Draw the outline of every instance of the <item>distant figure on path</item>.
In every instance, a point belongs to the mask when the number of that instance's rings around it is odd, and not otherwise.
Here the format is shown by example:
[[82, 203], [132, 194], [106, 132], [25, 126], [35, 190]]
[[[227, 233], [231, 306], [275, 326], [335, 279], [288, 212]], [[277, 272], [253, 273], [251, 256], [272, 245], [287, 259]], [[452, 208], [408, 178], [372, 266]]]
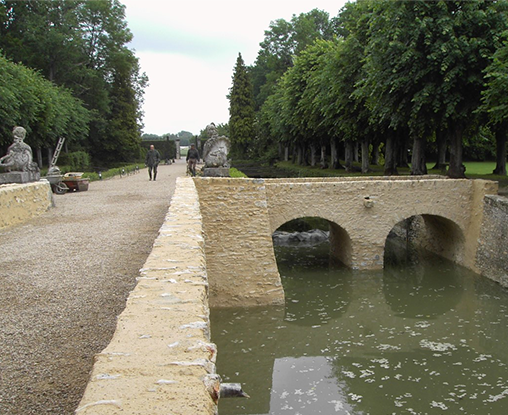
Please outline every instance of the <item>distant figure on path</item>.
[[149, 179], [150, 180], [152, 180], [152, 170], [153, 172], [153, 178], [154, 182], [156, 180], [157, 172], [157, 168], [161, 158], [159, 152], [154, 147], [154, 145], [150, 145], [150, 148], [146, 155], [145, 161], [145, 165], [148, 167]]
[[194, 144], [191, 144], [191, 148], [189, 150], [187, 154], [186, 160], [188, 164], [188, 168], [192, 176], [196, 176], [196, 165], [200, 158], [198, 150], [196, 149]]

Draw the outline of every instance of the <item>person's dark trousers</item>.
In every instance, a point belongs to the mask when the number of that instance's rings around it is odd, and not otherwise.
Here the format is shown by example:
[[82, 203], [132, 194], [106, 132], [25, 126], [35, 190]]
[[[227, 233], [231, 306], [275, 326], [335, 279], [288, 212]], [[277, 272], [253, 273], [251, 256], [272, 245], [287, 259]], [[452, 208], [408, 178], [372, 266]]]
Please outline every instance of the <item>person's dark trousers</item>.
[[154, 166], [148, 166], [149, 180], [152, 180], [152, 170], [153, 172], [153, 180], [156, 180], [157, 172], [157, 167], [156, 165]]

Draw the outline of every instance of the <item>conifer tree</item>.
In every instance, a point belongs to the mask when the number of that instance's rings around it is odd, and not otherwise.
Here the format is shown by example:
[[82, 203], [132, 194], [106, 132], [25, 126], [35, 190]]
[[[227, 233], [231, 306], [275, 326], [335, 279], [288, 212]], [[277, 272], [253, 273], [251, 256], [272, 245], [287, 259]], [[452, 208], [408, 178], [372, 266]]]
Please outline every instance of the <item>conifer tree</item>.
[[239, 53], [232, 79], [233, 81], [228, 98], [230, 102], [230, 115], [229, 124], [232, 153], [237, 157], [242, 158], [246, 157], [249, 149], [249, 145], [254, 142], [255, 136], [254, 123], [255, 117], [253, 93], [251, 79], [240, 53]]

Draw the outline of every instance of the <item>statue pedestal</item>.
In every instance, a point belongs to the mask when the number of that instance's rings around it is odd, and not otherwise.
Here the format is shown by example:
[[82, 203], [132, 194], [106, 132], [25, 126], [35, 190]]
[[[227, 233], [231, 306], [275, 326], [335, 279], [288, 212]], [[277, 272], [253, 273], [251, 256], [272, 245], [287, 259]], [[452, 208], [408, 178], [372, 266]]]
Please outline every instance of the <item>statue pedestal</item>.
[[229, 167], [205, 167], [203, 170], [203, 177], [230, 177], [229, 171]]
[[26, 183], [40, 180], [40, 173], [38, 178], [34, 178], [30, 172], [9, 172], [5, 173], [0, 173], [0, 184], [19, 183]]

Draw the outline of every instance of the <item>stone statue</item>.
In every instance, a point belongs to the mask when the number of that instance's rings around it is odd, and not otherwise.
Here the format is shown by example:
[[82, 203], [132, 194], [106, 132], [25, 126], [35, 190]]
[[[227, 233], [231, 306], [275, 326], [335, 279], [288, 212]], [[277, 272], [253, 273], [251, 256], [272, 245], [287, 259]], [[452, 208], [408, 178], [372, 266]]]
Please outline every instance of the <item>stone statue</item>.
[[205, 143], [203, 149], [203, 159], [205, 164], [205, 168], [217, 168], [224, 167], [229, 168], [227, 156], [230, 148], [230, 142], [228, 138], [224, 136], [219, 136], [215, 126], [212, 122], [206, 129], [209, 136], [208, 140]]
[[31, 147], [24, 142], [26, 134], [25, 128], [16, 125], [13, 130], [14, 143], [8, 148], [6, 155], [0, 158], [0, 166], [6, 169], [8, 173], [4, 174], [0, 183], [7, 183], [11, 182], [16, 183], [21, 183], [40, 180], [40, 173], [39, 168], [36, 163], [33, 162], [33, 157]]
[[214, 123], [210, 123], [206, 128], [206, 131], [208, 135], [209, 138], [214, 138], [218, 137], [218, 132], [216, 127]]

